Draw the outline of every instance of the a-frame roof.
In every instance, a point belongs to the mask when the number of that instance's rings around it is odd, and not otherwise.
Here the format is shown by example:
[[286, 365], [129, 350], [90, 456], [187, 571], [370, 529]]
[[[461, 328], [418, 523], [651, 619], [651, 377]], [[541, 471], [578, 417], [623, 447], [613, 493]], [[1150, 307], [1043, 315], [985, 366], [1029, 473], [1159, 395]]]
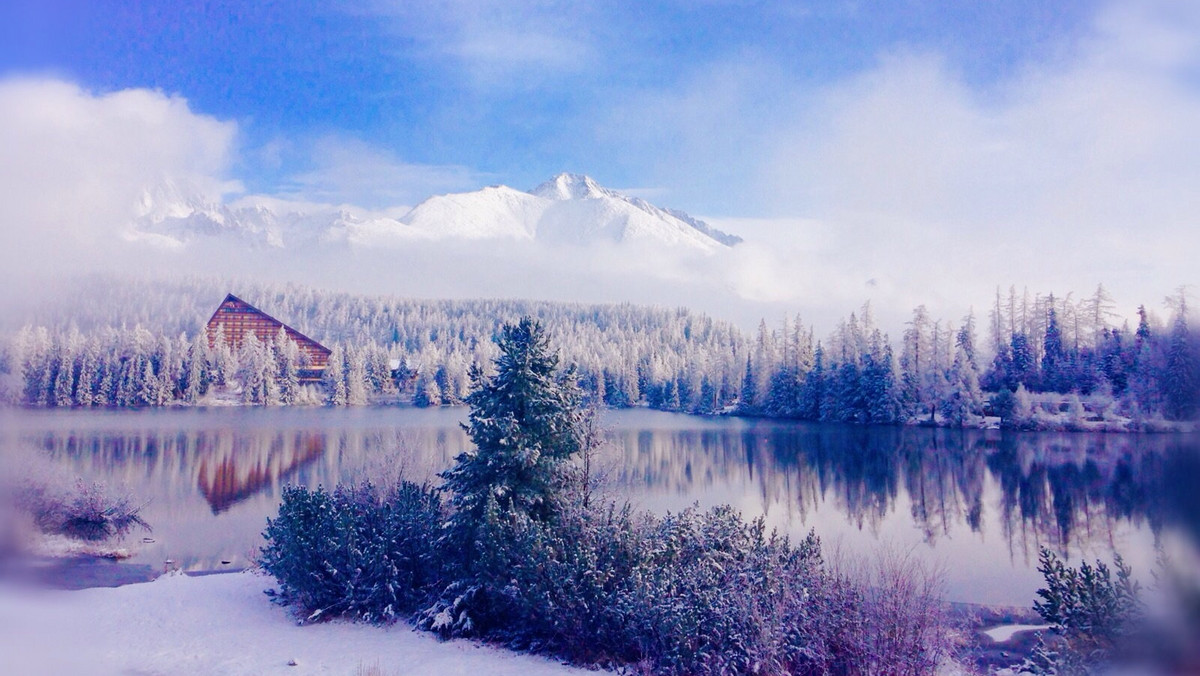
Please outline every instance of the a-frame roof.
[[313, 339], [235, 295], [228, 293], [225, 298], [219, 305], [210, 318], [206, 325], [211, 328], [215, 322], [219, 322], [218, 317], [221, 313], [222, 308], [233, 305], [243, 306], [247, 310], [258, 315], [262, 318], [283, 328], [292, 339], [329, 354], [331, 350]]

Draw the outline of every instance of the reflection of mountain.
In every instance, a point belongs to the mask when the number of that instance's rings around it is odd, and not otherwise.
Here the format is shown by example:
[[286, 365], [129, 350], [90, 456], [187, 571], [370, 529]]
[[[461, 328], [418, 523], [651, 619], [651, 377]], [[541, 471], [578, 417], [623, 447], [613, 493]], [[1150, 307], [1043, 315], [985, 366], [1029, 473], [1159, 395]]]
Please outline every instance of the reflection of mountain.
[[287, 435], [279, 434], [270, 439], [264, 448], [259, 438], [236, 438], [230, 451], [203, 455], [198, 464], [198, 488], [208, 502], [214, 514], [219, 514], [238, 502], [244, 500], [265, 489], [277, 486], [296, 474], [301, 468], [319, 459], [325, 451], [325, 441], [322, 435], [305, 432], [298, 432]]

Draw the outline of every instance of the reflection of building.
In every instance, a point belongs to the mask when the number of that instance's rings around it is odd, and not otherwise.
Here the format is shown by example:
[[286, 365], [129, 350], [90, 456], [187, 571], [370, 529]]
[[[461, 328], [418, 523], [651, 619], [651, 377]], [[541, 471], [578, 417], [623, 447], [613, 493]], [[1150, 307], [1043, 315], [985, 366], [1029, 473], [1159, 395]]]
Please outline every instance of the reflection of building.
[[260, 342], [271, 343], [275, 341], [280, 328], [284, 330], [288, 338], [294, 342], [300, 350], [302, 363], [301, 380], [318, 380], [328, 362], [331, 350], [235, 296], [229, 293], [207, 323], [206, 330], [210, 345], [216, 345], [222, 338], [235, 348], [240, 348], [244, 340], [252, 333]]
[[291, 437], [280, 435], [263, 444], [261, 439], [239, 436], [232, 438], [232, 445], [224, 454], [215, 449], [201, 457], [197, 470], [199, 490], [211, 507], [213, 514], [219, 514], [237, 503], [278, 485], [321, 457], [325, 451], [325, 441], [321, 435], [298, 433]]

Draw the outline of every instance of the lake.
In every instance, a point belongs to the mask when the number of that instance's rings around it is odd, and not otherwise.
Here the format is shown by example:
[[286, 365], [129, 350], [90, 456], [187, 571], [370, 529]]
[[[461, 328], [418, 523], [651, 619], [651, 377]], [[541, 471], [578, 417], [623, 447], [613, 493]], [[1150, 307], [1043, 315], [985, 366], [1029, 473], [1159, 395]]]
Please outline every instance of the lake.
[[[1144, 577], [1154, 560], [1156, 541], [1194, 554], [1200, 462], [1181, 437], [1162, 435], [1096, 435], [853, 427], [691, 416], [630, 409], [604, 414], [607, 442], [596, 463], [610, 495], [658, 512], [727, 503], [797, 538], [814, 529], [828, 549], [859, 556], [886, 547], [942, 568], [950, 600], [1029, 606], [1041, 579], [1035, 569], [1039, 547], [1046, 546], [1069, 557], [1108, 558], [1119, 551]], [[266, 519], [275, 513], [283, 485], [328, 486], [358, 477], [434, 479], [470, 442], [459, 426], [466, 409], [364, 408], [228, 408], [128, 411], [0, 410], [0, 452], [32, 472], [101, 481], [147, 502], [142, 515], [154, 526], [148, 543], [138, 533], [127, 539], [138, 563], [195, 570], [245, 566], [258, 549]]]

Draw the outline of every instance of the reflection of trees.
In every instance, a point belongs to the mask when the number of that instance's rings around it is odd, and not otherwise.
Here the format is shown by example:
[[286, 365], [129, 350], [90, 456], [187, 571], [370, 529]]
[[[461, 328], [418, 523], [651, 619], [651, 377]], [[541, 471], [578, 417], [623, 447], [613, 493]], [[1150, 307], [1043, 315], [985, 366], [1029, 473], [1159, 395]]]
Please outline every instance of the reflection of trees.
[[1040, 546], [1048, 546], [1067, 556], [1092, 544], [1112, 543], [1115, 523], [1124, 520], [1136, 526], [1148, 525], [1157, 536], [1163, 525], [1163, 494], [1169, 482], [1178, 478], [1163, 474], [1164, 460], [1182, 451], [1170, 448], [1171, 436], [1144, 436], [1043, 434], [1039, 435], [1004, 435], [986, 462], [1003, 489], [999, 520], [1013, 550], [1020, 549], [1026, 557]]
[[[858, 526], [874, 528], [906, 500], [912, 520], [931, 543], [961, 524], [978, 533], [989, 518], [997, 522], [1012, 551], [1026, 559], [1044, 545], [1068, 555], [1096, 545], [1112, 546], [1117, 523], [1149, 527], [1156, 535], [1166, 520], [1191, 520], [1193, 531], [1200, 535], [1200, 499], [1193, 498], [1193, 508], [1166, 508], [1163, 503], [1171, 485], [1179, 486], [1173, 503], [1184, 504], [1200, 476], [1200, 462], [1179, 448], [1178, 437], [1139, 435], [1042, 434], [906, 428], [870, 428], [762, 422], [735, 429], [615, 432], [617, 445], [626, 451], [619, 480], [636, 491], [689, 493], [717, 484], [750, 484], [763, 501], [764, 509], [776, 501], [804, 514], [821, 504], [832, 504]], [[993, 489], [999, 496], [997, 505], [988, 496]]]
[[[1006, 433], [974, 431], [724, 421], [679, 429], [646, 427], [618, 428], [611, 433], [616, 463], [612, 476], [618, 486], [635, 493], [686, 495], [716, 489], [761, 500], [764, 509], [780, 504], [803, 518], [831, 506], [859, 527], [877, 531], [886, 516], [904, 511], [931, 544], [965, 525], [972, 532], [998, 528], [1014, 555], [1029, 559], [1043, 544], [1068, 555], [1111, 542], [1120, 523], [1149, 527], [1157, 535], [1166, 524], [1181, 524], [1200, 541], [1200, 455], [1175, 436]], [[214, 514], [258, 498], [258, 508], [268, 513], [282, 483], [331, 485], [341, 480], [398, 473], [421, 480], [431, 479], [469, 444], [459, 427], [433, 423], [428, 427], [236, 427], [119, 431], [87, 429], [22, 437], [64, 460], [80, 475], [126, 485], [170, 511], [201, 496]]]

